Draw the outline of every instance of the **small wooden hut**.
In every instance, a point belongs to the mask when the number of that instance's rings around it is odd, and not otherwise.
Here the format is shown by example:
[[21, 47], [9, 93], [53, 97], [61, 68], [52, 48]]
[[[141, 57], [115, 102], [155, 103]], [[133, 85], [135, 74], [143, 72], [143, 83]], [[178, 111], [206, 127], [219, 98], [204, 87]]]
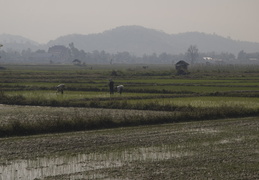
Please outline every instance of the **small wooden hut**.
[[184, 75], [188, 73], [188, 65], [190, 65], [186, 62], [182, 60], [181, 60], [175, 64], [175, 67], [177, 71], [177, 75]]

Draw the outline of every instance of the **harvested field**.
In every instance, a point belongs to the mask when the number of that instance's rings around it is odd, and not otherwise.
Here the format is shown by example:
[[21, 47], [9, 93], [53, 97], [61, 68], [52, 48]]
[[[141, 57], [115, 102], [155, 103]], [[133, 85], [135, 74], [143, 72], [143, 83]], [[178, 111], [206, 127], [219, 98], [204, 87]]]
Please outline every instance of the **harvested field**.
[[[72, 133], [67, 133], [35, 136], [4, 138], [0, 139], [0, 151], [1, 155], [0, 164], [0, 179], [16, 178], [25, 179], [134, 179], [258, 179], [259, 155], [258, 130], [259, 124], [258, 117], [252, 118], [231, 119], [223, 120], [194, 122], [174, 124], [168, 124], [152, 126], [144, 126]], [[16, 172], [11, 175], [10, 172]]]
[[92, 108], [77, 108], [71, 107], [67, 108], [61, 107], [53, 107], [31, 106], [26, 106], [6, 105], [0, 104], [0, 126], [7, 125], [13, 121], [18, 119], [22, 123], [26, 124], [27, 123], [34, 123], [40, 121], [48, 122], [58, 118], [61, 119], [71, 119], [77, 117], [83, 117], [89, 119], [99, 117], [110, 117], [116, 121], [135, 116], [140, 116], [144, 118], [146, 117], [163, 116], [170, 115], [170, 112], [157, 111], [153, 111], [145, 110], [147, 111], [137, 110], [124, 110], [114, 109]]

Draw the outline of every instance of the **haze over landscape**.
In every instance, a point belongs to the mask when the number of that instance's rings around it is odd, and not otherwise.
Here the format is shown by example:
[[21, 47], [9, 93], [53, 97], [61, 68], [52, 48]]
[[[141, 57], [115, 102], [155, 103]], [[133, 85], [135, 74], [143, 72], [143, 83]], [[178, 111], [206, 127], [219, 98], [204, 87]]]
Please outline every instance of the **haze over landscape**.
[[0, 180], [79, 179], [154, 179], [158, 180], [173, 179], [259, 179], [259, 130], [259, 25], [257, 21], [259, 14], [259, 0], [32, 0], [0, 0], [0, 176]]
[[168, 34], [175, 34], [187, 32], [203, 32], [209, 34], [217, 34], [224, 37], [230, 37], [235, 40], [255, 42], [259, 42], [259, 25], [256, 19], [259, 15], [258, 6], [259, 8], [259, 1], [255, 0], [227, 0], [229, 1], [221, 0], [216, 1], [200, 0], [133, 0], [130, 1], [126, 0], [77, 0], [73, 1], [63, 0], [57, 0], [53, 1], [49, 0], [7, 0], [0, 0], [0, 9], [1, 23], [0, 34], [4, 34], [19, 35], [37, 42], [44, 44], [61, 36], [72, 34], [81, 34], [86, 35], [95, 33], [99, 33], [121, 26], [136, 25], [165, 32]]
[[[250, 0], [246, 1], [240, 0], [216, 1], [198, 0], [194, 1], [186, 0], [143, 0], [139, 1], [113, 0], [102, 1], [98, 0], [78, 0], [74, 1], [60, 0], [51, 1], [29, 0], [22, 1], [12, 0], [4, 3], [0, 0], [1, 27], [0, 32], [0, 44], [4, 45], [1, 49], [1, 63], [14, 62], [48, 62], [57, 63], [70, 62], [75, 57], [86, 63], [108, 63], [110, 59], [116, 59], [120, 62], [146, 62], [167, 63], [174, 59], [187, 59], [183, 56], [190, 46], [196, 46], [201, 56], [208, 56], [228, 62], [237, 59], [243, 62], [249, 60], [259, 61], [259, 26], [255, 19], [259, 14], [256, 8], [259, 4], [258, 0]], [[61, 56], [57, 59], [50, 58], [58, 51], [49, 48], [60, 45], [64, 47], [57, 47]], [[144, 60], [146, 55], [148, 55], [148, 61]], [[143, 57], [141, 60], [133, 56]], [[180, 55], [173, 58], [171, 55]]]

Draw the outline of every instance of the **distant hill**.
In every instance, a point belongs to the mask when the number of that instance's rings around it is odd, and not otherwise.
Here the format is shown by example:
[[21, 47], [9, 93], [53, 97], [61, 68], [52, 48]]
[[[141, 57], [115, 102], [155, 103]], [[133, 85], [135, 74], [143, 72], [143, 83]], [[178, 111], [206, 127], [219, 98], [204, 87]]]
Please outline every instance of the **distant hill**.
[[47, 47], [55, 45], [63, 45], [68, 46], [69, 43], [73, 42], [76, 48], [84, 50], [86, 52], [91, 52], [95, 50], [101, 51], [103, 50], [110, 53], [114, 53], [127, 51], [135, 55], [141, 56], [144, 54], [151, 54], [155, 53], [159, 54], [165, 52], [172, 54], [176, 54], [185, 53], [190, 45], [196, 45], [200, 52], [218, 52], [216, 53], [227, 52], [236, 54], [242, 50], [248, 53], [253, 52], [259, 52], [259, 43], [246, 42], [242, 41], [237, 41], [214, 34], [208, 34], [197, 32], [191, 32], [176, 34], [168, 34], [161, 31], [146, 28], [139, 26], [122, 26], [114, 29], [108, 30], [102, 33], [85, 35], [75, 34], [63, 36], [51, 41], [44, 45], [41, 45], [36, 42], [20, 36], [5, 35], [0, 35], [0, 43], [5, 44], [3, 50], [9, 48], [20, 50], [29, 48], [32, 50], [43, 49], [47, 50]]
[[48, 47], [49, 46], [57, 44], [67, 45], [73, 41], [76, 48], [82, 49], [89, 52], [96, 50], [100, 51], [104, 50], [107, 52], [115, 53], [120, 52], [127, 51], [133, 54], [139, 55], [143, 55], [145, 53], [152, 54], [150, 53], [168, 52], [172, 51], [172, 45], [170, 41], [168, 41], [171, 37], [171, 35], [158, 31], [137, 26], [125, 26], [106, 31], [100, 34], [82, 35], [75, 34], [61, 37], [55, 40], [48, 43]]
[[27, 38], [22, 37], [22, 36], [6, 34], [0, 34], [0, 44], [1, 44], [5, 45], [0, 49], [2, 50], [6, 50], [10, 49], [18, 51], [27, 50], [29, 47], [32, 50], [36, 50], [43, 47], [38, 43]]
[[233, 40], [229, 38], [225, 38], [221, 36], [214, 34], [208, 34], [196, 32], [190, 32], [186, 33], [183, 33], [175, 35], [172, 35], [172, 36], [174, 40], [172, 41], [177, 42], [178, 46], [186, 49], [181, 49], [185, 51], [187, 50], [186, 46], [188, 47], [191, 45], [197, 45], [198, 48], [200, 52], [219, 52], [217, 53], [226, 52], [237, 54], [242, 50], [243, 50], [248, 53], [254, 52], [258, 52], [259, 50], [259, 43], [257, 43], [242, 41]]
[[242, 41], [238, 41], [227, 38], [222, 37], [215, 34], [208, 34], [196, 32], [190, 32], [178, 34], [172, 34], [172, 35], [159, 31], [153, 29], [149, 29], [139, 26], [123, 26], [97, 34], [83, 35], [76, 34], [64, 36], [60, 37], [55, 40], [49, 42], [48, 46], [59, 44], [68, 46], [67, 45], [72, 42], [78, 49], [82, 49], [88, 52], [96, 50], [109, 52], [114, 53], [118, 52], [127, 51], [133, 54], [139, 55], [157, 53], [157, 54], [165, 52], [173, 54], [185, 53], [190, 45], [196, 45], [200, 52], [227, 52], [231, 53], [236, 54], [242, 50], [246, 52], [259, 52], [259, 43], [246, 42]]

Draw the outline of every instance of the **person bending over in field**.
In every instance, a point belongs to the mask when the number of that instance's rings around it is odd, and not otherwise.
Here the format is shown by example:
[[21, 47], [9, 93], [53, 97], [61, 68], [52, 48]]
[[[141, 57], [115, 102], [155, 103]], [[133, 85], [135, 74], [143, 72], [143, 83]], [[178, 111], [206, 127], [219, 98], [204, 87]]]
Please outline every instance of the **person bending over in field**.
[[59, 92], [62, 94], [63, 94], [65, 86], [64, 84], [60, 84], [56, 87], [57, 91], [56, 93], [60, 93]]
[[116, 87], [118, 93], [122, 94], [122, 93], [124, 86], [122, 85], [120, 85]]

